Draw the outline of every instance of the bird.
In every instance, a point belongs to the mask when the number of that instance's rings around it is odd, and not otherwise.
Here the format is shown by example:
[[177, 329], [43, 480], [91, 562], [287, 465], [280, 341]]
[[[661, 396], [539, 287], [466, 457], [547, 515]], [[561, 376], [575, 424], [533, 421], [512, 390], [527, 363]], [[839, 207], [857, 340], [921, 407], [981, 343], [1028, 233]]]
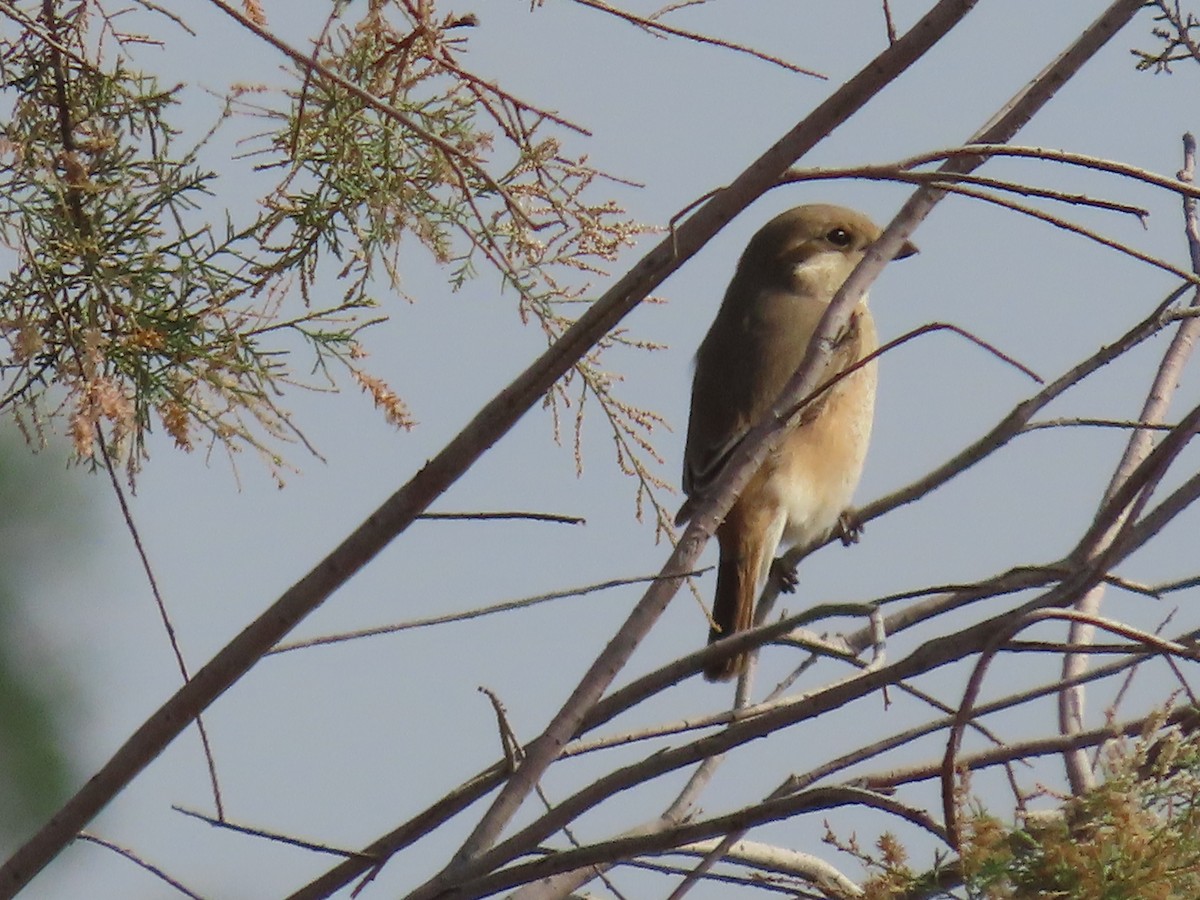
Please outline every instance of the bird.
[[[882, 231], [866, 215], [838, 205], [812, 204], [792, 208], [769, 221], [750, 239], [696, 357], [682, 483], [687, 499], [675, 521], [681, 525], [689, 519], [697, 501], [705, 497], [737, 444], [768, 412], [801, 363], [811, 338], [831, 299]], [[719, 556], [709, 644], [752, 626], [754, 603], [780, 546], [808, 545], [830, 536], [846, 514], [861, 475], [872, 426], [877, 375], [874, 360], [839, 381], [802, 410], [798, 423], [756, 472], [716, 530]], [[863, 295], [835, 347], [819, 383], [823, 383], [878, 349], [877, 331]], [[729, 680], [744, 671], [747, 655], [741, 654], [710, 663], [703, 674], [710, 681]], [[893, 258], [909, 257], [918, 250], [907, 240]]]

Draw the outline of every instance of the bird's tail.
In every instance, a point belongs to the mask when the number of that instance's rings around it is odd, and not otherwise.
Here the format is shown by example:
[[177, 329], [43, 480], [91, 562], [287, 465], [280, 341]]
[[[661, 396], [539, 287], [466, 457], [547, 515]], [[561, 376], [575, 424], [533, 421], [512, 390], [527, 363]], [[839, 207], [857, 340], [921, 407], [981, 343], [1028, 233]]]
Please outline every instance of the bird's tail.
[[[709, 644], [751, 627], [761, 567], [762, 546], [755, 548], [739, 548], [744, 552], [731, 552], [723, 546], [718, 569], [713, 608], [714, 627], [710, 628], [708, 640]], [[705, 669], [704, 674], [709, 681], [729, 680], [741, 674], [747, 662], [747, 655], [742, 653], [710, 663]], [[744, 551], [757, 549], [757, 553]]]

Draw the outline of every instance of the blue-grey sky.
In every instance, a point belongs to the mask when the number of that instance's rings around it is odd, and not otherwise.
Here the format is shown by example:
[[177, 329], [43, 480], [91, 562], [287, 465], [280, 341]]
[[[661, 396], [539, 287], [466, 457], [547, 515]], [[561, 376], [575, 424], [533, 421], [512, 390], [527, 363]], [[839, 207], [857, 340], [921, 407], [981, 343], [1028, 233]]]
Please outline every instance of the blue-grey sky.
[[[348, 848], [371, 841], [499, 756], [495, 718], [478, 685], [498, 693], [520, 738], [536, 736], [641, 593], [630, 587], [487, 618], [267, 658], [206, 714], [230, 818]], [[394, 432], [352, 386], [343, 395], [295, 392], [285, 402], [326, 461], [290, 452], [299, 469], [279, 491], [254, 457], [242, 455], [236, 481], [221, 455], [181, 454], [157, 434], [132, 507], [190, 665], [197, 668], [411, 475], [544, 345], [538, 331], [519, 325], [513, 300], [487, 273], [456, 294], [416, 251], [392, 320], [368, 333], [369, 365], [405, 398], [420, 426], [410, 433]], [[443, 11], [479, 15], [463, 63], [535, 104], [556, 109], [595, 133], [565, 146], [645, 189], [612, 188], [637, 219], [660, 227], [696, 198], [725, 183], [886, 44], [880, 3], [709, 2], [671, 20], [827, 73], [826, 83], [716, 48], [660, 38], [566, 0], [550, 0], [534, 12], [517, 0], [482, 0]], [[585, 473], [577, 478], [571, 447], [554, 445], [549, 415], [534, 410], [435, 506], [441, 510], [531, 509], [584, 516], [588, 525], [418, 523], [297, 630], [313, 636], [459, 610], [557, 589], [658, 571], [668, 551], [634, 515], [634, 483], [615, 469], [607, 426], [594, 414], [584, 422]], [[885, 340], [931, 320], [960, 324], [1050, 378], [1122, 332], [1175, 287], [1172, 276], [1013, 213], [952, 197], [915, 235], [922, 254], [887, 271], [872, 290], [872, 307]], [[790, 609], [820, 601], [857, 600], [1058, 558], [1083, 532], [1123, 444], [1120, 433], [1078, 429], [1028, 435], [922, 502], [874, 522], [856, 548], [830, 547], [805, 562]], [[88, 539], [73, 536], [49, 552], [27, 595], [35, 640], [63, 659], [82, 690], [71, 742], [82, 775], [90, 774], [178, 685], [178, 674], [130, 539], [103, 480], [75, 468], [66, 474], [94, 498]], [[961, 143], [1103, 8], [1103, 3], [983, 2], [950, 37], [802, 162], [812, 166], [880, 162]], [[330, 859], [213, 829], [172, 811], [172, 804], [212, 812], [206, 772], [195, 731], [188, 731], [91, 825], [96, 834], [132, 848], [208, 898], [276, 897], [330, 866]], [[911, 481], [983, 432], [1035, 387], [1023, 376], [956, 338], [940, 333], [901, 348], [883, 360], [875, 436], [858, 498], [863, 503]], [[639, 308], [625, 323], [638, 336], [670, 345], [660, 353], [613, 352], [627, 398], [661, 412], [674, 428], [655, 434], [666, 480], [678, 482], [693, 356], [748, 236], [779, 209], [817, 200], [858, 207], [884, 224], [908, 195], [905, 187], [863, 182], [821, 183], [779, 189], [753, 206], [657, 291], [669, 303]], [[1106, 156], [1169, 175], [1181, 166], [1181, 133], [1191, 128], [1197, 77], [1184, 63], [1174, 76], [1136, 74], [1129, 47], [1149, 45], [1150, 18], [1142, 15], [1061, 91], [1016, 142]], [[787, 775], [825, 760], [859, 739], [928, 716], [906, 698], [870, 699], [812, 729], [800, 726], [734, 755], [702, 802], [714, 814], [761, 797]], [[169, 50], [142, 52], [138, 64], [190, 83], [197, 132], [217, 109], [200, 91], [255, 81], [283, 85], [282, 60], [204, 4], [168, 2], [198, 30], [194, 39], [162, 23]], [[1187, 266], [1176, 196], [1046, 163], [997, 162], [985, 173], [1120, 199], [1150, 208], [1149, 228], [1117, 215], [1062, 208], [1071, 218]], [[78, 843], [29, 888], [29, 897], [172, 897], [167, 887], [105, 849]], [[1135, 416], [1164, 340], [1160, 338], [1051, 407], [1050, 415]], [[707, 626], [694, 600], [682, 592], [633, 659], [623, 681], [699, 646]], [[368, 896], [396, 896], [438, 868], [480, 813], [475, 809], [386, 868]], [[683, 782], [678, 775], [602, 807], [584, 820], [580, 836], [593, 840], [656, 814]], [[1195, 516], [1185, 517], [1124, 570], [1152, 582], [1193, 573]], [[691, 681], [615, 727], [702, 714], [728, 703], [728, 688]], [[820, 845], [819, 817], [758, 830], [750, 836], [821, 853], [858, 877], [857, 864]], [[271, 26], [299, 45], [319, 26], [307, 10], [263, 0]], [[1105, 612], [1152, 628], [1174, 604], [1111, 595]], [[615, 763], [597, 757], [552, 770], [545, 787], [554, 798]], [[1053, 731], [1052, 707], [1045, 705], [997, 725], [1009, 739]], [[987, 689], [998, 694], [1052, 670], [1050, 662], [1024, 660]], [[849, 812], [828, 816], [834, 827], [873, 841], [881, 820]], [[923, 685], [956, 703], [964, 673], [946, 669]], [[792, 658], [780, 650], [767, 653], [759, 683], [774, 684]], [[667, 896], [669, 885], [618, 875], [634, 897]], [[901, 30], [932, 4], [894, 0]], [[619, 275], [657, 238], [647, 238], [612, 268]], [[809, 675], [811, 685], [845, 674], [829, 664]], [[1195, 402], [1195, 377], [1183, 383], [1179, 408]], [[941, 747], [926, 742], [905, 759], [933, 757]], [[635, 747], [612, 757], [632, 761], [648, 751]], [[905, 635], [889, 651], [899, 656], [912, 644]], [[704, 887], [694, 897], [730, 896]]]

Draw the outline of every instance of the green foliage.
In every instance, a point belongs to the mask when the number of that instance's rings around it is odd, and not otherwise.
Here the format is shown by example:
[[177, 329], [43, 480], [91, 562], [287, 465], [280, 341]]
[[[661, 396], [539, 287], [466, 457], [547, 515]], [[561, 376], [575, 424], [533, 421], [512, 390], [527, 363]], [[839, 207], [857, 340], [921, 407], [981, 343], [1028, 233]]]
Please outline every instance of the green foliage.
[[1110, 747], [1104, 781], [1088, 795], [1066, 803], [1062, 815], [1027, 819], [1023, 827], [1007, 830], [982, 813], [973, 818], [963, 856], [969, 896], [995, 898], [1059, 897], [1071, 900], [1189, 900], [1200, 895], [1200, 754], [1194, 737], [1182, 737], [1178, 731], [1169, 731], [1153, 742], [1144, 740], [1132, 748]]
[[[80, 459], [111, 451], [134, 473], [147, 454], [146, 435], [158, 424], [182, 447], [254, 448], [276, 472], [283, 463], [278, 444], [300, 436], [279, 399], [301, 382], [293, 354], [306, 347], [324, 387], [336, 387], [343, 371], [368, 392], [393, 425], [413, 426], [403, 399], [361, 365], [360, 331], [383, 316], [384, 295], [402, 291], [402, 248], [412, 237], [442, 265], [452, 287], [489, 270], [516, 293], [521, 318], [538, 322], [550, 341], [565, 331], [590, 288], [586, 281], [642, 230], [608, 200], [593, 201], [597, 170], [561, 153], [559, 134], [574, 127], [474, 77], [458, 62], [472, 18], [436, 18], [432, 4], [372, 0], [365, 4], [335, 3], [312, 52], [292, 55], [294, 82], [282, 91], [234, 86], [216, 130], [197, 146], [179, 148], [182, 86], [163, 89], [152, 75], [131, 68], [133, 55], [105, 53], [104, 39], [130, 43], [97, 4], [47, 3], [9, 10], [20, 34], [0, 43], [4, 82], [16, 97], [0, 149], [0, 237], [16, 259], [0, 283], [0, 404], [32, 438], [53, 418], [64, 418]], [[581, 396], [597, 397], [616, 433], [622, 463], [646, 487], [655, 483], [641, 462], [658, 417], [616, 399], [613, 378], [593, 356], [575, 369]], [[251, 205], [198, 163], [214, 153], [212, 138], [229, 120], [250, 116], [266, 122], [250, 150], [264, 191]], [[248, 4], [243, 25], [266, 36], [261, 8]], [[617, 333], [609, 341], [649, 347]], [[567, 380], [553, 396], [569, 402]]]
[[247, 409], [268, 424], [279, 425], [263, 395], [274, 374], [271, 361], [245, 327], [252, 318], [232, 304], [254, 283], [236, 246], [245, 236], [228, 233], [217, 240], [209, 226], [187, 227], [186, 219], [209, 192], [214, 175], [197, 170], [189, 155], [173, 158], [173, 133], [164, 116], [175, 105], [174, 92], [159, 91], [153, 79], [118, 68], [107, 75], [85, 66], [62, 66], [70, 87], [70, 140], [62, 140], [56, 67], [36, 58], [35, 42], [27, 42], [27, 53], [17, 59], [16, 81], [24, 86], [5, 136], [0, 197], [0, 235], [18, 258], [0, 286], [0, 329], [12, 352], [4, 368], [8, 390], [3, 400], [25, 426], [40, 428], [48, 389], [59, 384], [68, 394], [51, 413], [69, 408], [70, 429], [79, 456], [91, 456], [100, 423], [109, 423], [115, 444], [129, 439], [130, 462], [140, 458], [154, 411], [180, 446], [191, 447], [191, 429], [198, 425], [223, 438], [250, 437], [240, 418]]
[[[1066, 799], [1057, 811], [1024, 814], [1018, 826], [1010, 827], [978, 805], [961, 813], [963, 837], [958, 864], [918, 876], [907, 867], [906, 854], [889, 835], [884, 837], [879, 858], [857, 853], [875, 873], [863, 888], [867, 899], [962, 897], [971, 900], [1191, 900], [1200, 896], [1200, 733], [1191, 727], [1162, 729], [1162, 718], [1150, 722], [1141, 739], [1130, 745], [1114, 741], [1107, 749], [1102, 782], [1086, 796]], [[956, 889], [936, 886], [957, 882]]]

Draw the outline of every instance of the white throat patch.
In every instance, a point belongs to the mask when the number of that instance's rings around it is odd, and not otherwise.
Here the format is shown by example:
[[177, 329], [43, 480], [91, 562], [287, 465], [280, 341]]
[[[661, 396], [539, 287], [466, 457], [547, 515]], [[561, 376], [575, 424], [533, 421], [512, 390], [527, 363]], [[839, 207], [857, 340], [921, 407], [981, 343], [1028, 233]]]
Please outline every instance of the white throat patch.
[[847, 278], [857, 261], [838, 251], [824, 251], [813, 256], [796, 265], [793, 270], [796, 286], [803, 292], [829, 298]]

